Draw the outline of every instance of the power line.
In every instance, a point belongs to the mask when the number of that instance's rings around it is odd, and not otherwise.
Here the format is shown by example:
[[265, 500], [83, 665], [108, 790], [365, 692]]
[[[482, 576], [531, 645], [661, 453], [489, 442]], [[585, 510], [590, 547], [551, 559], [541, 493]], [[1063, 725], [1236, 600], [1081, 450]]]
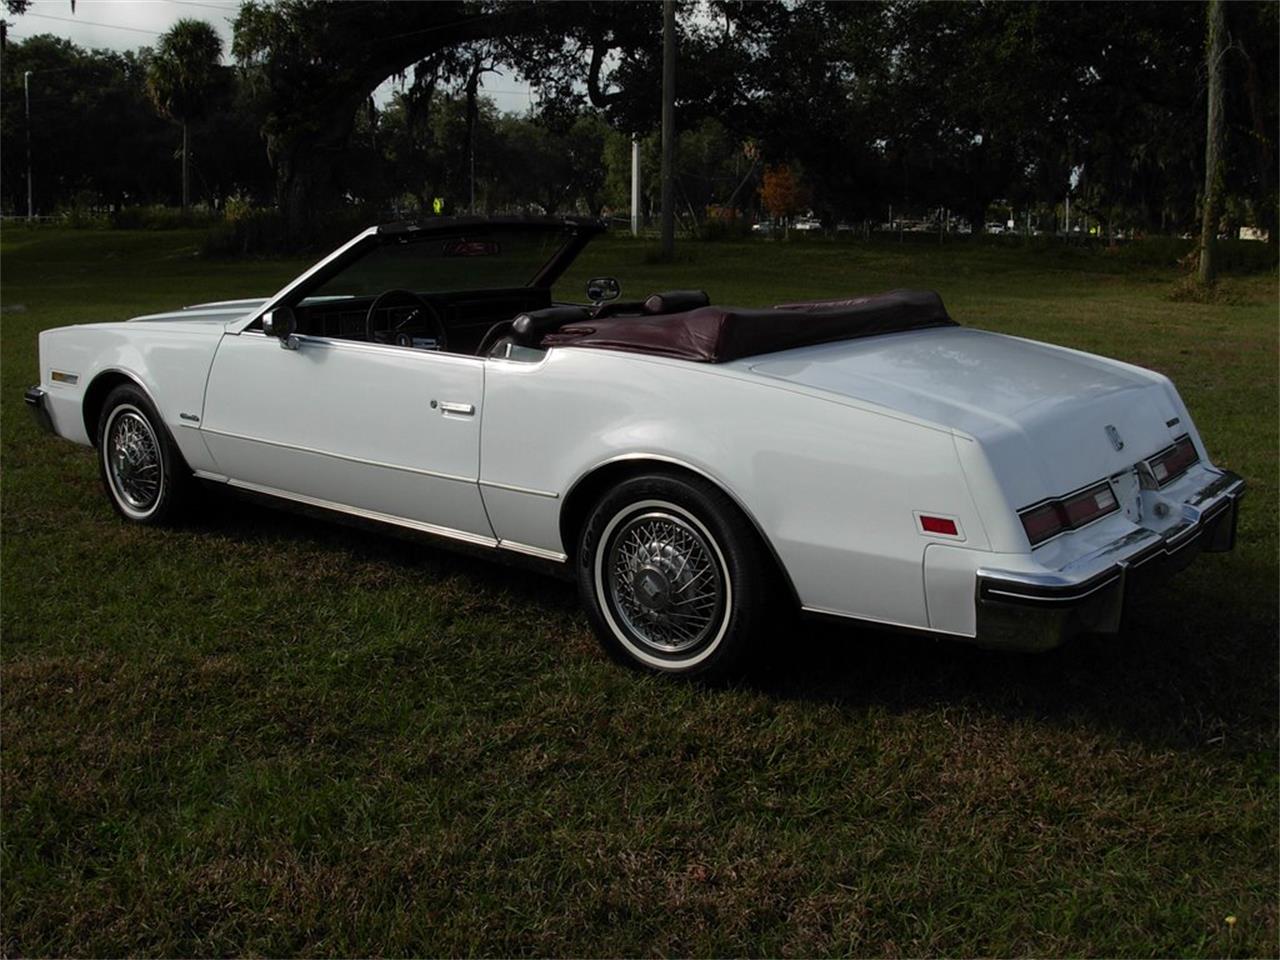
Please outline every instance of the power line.
[[67, 23], [121, 30], [158, 36], [162, 35], [162, 31], [157, 31], [134, 27], [82, 20], [78, 18], [70, 18], [32, 12], [28, 12], [22, 16], [42, 18]]
[[239, 6], [239, 0], [230, 0], [225, 4], [221, 4], [205, 2], [198, 2], [198, 0], [168, 0], [168, 2], [178, 5], [185, 6], [193, 6], [219, 10], [225, 12], [235, 12]]

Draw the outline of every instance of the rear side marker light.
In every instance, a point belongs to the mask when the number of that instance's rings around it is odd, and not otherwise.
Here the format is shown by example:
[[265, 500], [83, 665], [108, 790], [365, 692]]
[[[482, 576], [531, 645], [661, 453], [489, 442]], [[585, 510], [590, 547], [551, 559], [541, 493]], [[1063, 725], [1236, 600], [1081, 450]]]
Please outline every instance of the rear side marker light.
[[1049, 501], [1021, 512], [1019, 516], [1032, 547], [1062, 532], [1080, 528], [1117, 510], [1119, 504], [1109, 484], [1105, 481], [1060, 499]]
[[1188, 435], [1184, 435], [1167, 448], [1148, 460], [1147, 464], [1157, 484], [1163, 486], [1179, 477], [1200, 459], [1193, 443]]
[[953, 536], [959, 536], [958, 526], [953, 519], [921, 515], [920, 520], [921, 526], [924, 532]]

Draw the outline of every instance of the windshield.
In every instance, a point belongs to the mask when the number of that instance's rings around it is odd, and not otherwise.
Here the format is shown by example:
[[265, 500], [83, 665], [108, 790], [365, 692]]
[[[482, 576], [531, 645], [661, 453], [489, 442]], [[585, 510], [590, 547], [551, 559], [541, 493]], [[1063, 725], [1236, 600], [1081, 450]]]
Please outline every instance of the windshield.
[[307, 300], [374, 296], [390, 289], [405, 289], [423, 293], [528, 287], [573, 237], [570, 229], [522, 228], [488, 229], [480, 227], [457, 233], [417, 236], [410, 234], [386, 238], [307, 293]]

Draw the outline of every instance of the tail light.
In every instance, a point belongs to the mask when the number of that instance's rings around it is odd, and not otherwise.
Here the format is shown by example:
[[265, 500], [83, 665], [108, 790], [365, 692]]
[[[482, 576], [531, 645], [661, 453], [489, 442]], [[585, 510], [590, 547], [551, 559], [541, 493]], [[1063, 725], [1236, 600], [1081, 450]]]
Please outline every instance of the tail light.
[[1110, 486], [1105, 480], [1086, 489], [1055, 500], [1048, 501], [1023, 511], [1019, 515], [1032, 547], [1062, 532], [1079, 528], [1113, 512], [1119, 508], [1119, 504]]
[[1189, 468], [1200, 459], [1193, 443], [1188, 435], [1184, 435], [1167, 448], [1148, 460], [1147, 464], [1157, 484], [1163, 486], [1185, 473]]

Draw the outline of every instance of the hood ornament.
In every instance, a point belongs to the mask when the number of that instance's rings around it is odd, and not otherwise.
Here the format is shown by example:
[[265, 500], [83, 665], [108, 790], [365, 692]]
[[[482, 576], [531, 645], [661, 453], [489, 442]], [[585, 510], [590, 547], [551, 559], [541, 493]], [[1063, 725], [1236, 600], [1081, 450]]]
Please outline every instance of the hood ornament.
[[1124, 447], [1124, 443], [1116, 427], [1113, 425], [1108, 424], [1105, 428], [1106, 433], [1113, 446], [1116, 451], [1121, 451]]

